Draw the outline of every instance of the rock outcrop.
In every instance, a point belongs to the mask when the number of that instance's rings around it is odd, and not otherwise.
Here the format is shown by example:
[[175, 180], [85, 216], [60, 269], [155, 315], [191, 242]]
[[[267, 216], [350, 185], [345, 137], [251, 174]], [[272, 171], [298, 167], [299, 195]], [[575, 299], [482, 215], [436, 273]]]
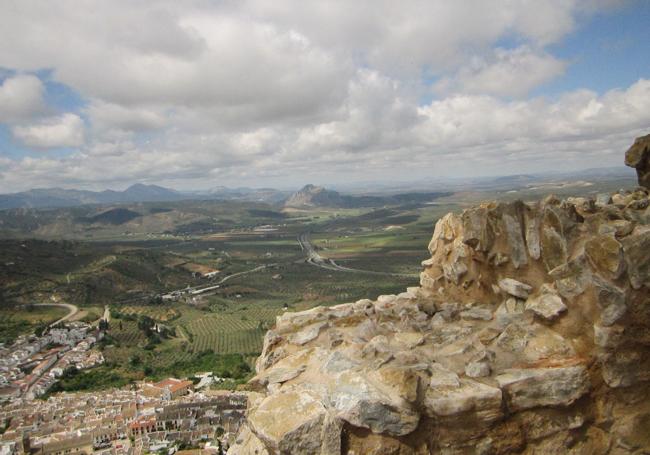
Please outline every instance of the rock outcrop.
[[289, 197], [285, 202], [285, 207], [299, 208], [310, 207], [340, 207], [344, 205], [344, 200], [338, 192], [330, 190], [314, 185], [308, 184], [300, 190]]
[[625, 164], [636, 169], [639, 185], [650, 188], [650, 134], [642, 137], [637, 138], [632, 146], [628, 150], [625, 155]]
[[279, 316], [274, 328], [267, 333], [250, 387], [258, 392], [249, 402], [248, 421], [228, 454], [463, 454], [548, 453], [599, 454], [650, 453], [650, 214], [648, 190], [640, 189], [590, 199], [549, 197], [538, 203], [486, 203], [458, 214], [449, 214], [437, 221], [419, 286], [403, 293]]

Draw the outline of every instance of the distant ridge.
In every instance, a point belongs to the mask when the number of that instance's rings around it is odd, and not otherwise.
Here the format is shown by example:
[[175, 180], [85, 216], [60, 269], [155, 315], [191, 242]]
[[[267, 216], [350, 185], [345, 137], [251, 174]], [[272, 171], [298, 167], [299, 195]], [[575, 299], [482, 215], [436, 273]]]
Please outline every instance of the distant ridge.
[[106, 190], [100, 192], [81, 190], [54, 188], [37, 189], [11, 194], [0, 195], [0, 209], [25, 208], [53, 208], [70, 207], [91, 204], [107, 204], [141, 202], [157, 202], [187, 199], [186, 196], [174, 190], [155, 185], [135, 184], [122, 191]]
[[435, 199], [450, 194], [439, 192], [421, 192], [404, 193], [384, 196], [370, 195], [362, 195], [356, 196], [346, 195], [342, 195], [336, 191], [326, 189], [312, 184], [308, 184], [292, 195], [285, 201], [284, 206], [288, 208], [305, 208], [314, 207], [347, 208], [374, 207], [385, 205], [396, 205], [401, 204], [424, 203], [429, 202]]
[[302, 207], [341, 207], [345, 205], [345, 201], [337, 191], [327, 190], [325, 188], [311, 184], [307, 184], [300, 190], [293, 194], [286, 200], [285, 205], [287, 207], [293, 207], [297, 208]]

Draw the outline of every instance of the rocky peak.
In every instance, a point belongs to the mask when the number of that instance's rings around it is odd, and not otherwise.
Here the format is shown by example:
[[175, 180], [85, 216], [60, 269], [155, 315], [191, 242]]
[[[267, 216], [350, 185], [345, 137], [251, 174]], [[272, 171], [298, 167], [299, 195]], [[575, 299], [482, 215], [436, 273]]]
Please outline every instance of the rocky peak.
[[326, 189], [322, 187], [309, 184], [306, 185], [300, 190], [289, 197], [285, 203], [285, 207], [291, 207], [295, 208], [316, 206], [329, 207], [340, 207], [343, 203], [342, 198], [338, 192]]
[[547, 199], [534, 203], [488, 203], [443, 217], [436, 224], [429, 248], [431, 258], [423, 262], [421, 285], [400, 294], [282, 315], [265, 337], [263, 351], [257, 362], [246, 423], [228, 454], [363, 454], [646, 453], [650, 448], [650, 224], [649, 190], [641, 189], [591, 198]]
[[636, 169], [639, 185], [650, 188], [650, 134], [645, 136], [637, 138], [632, 146], [628, 150], [625, 155], [625, 164]]

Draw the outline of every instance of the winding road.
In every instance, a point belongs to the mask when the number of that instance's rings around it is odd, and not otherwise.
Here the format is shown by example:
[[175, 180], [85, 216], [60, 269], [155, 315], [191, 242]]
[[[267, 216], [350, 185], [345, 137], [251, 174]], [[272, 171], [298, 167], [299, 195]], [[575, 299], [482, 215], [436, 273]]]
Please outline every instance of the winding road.
[[315, 249], [311, 241], [308, 233], [301, 233], [297, 239], [300, 246], [307, 256], [306, 261], [308, 264], [328, 270], [352, 273], [360, 273], [387, 276], [394, 276], [410, 278], [420, 276], [417, 274], [411, 274], [387, 272], [365, 270], [341, 266], [331, 259], [323, 258]]
[[69, 310], [68, 314], [54, 322], [49, 325], [49, 327], [53, 327], [61, 323], [66, 321], [75, 315], [80, 309], [75, 305], [67, 303], [38, 303], [33, 306], [52, 306], [65, 308]]

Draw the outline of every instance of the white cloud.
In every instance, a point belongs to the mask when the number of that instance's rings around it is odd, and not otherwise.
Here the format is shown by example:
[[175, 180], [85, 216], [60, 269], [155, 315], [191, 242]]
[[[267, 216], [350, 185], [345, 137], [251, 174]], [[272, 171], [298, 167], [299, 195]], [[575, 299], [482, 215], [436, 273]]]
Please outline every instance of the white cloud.
[[0, 122], [11, 123], [22, 120], [42, 111], [44, 107], [43, 100], [44, 86], [38, 77], [30, 75], [18, 75], [5, 79], [0, 86]]
[[103, 132], [113, 130], [132, 131], [142, 131], [159, 129], [163, 127], [167, 124], [167, 119], [164, 112], [159, 109], [154, 108], [134, 107], [126, 107], [118, 104], [105, 102], [100, 100], [95, 100], [87, 107], [87, 113], [94, 127]]
[[[42, 109], [42, 83], [32, 75], [32, 101], [21, 116], [4, 116], [0, 102], [0, 121], [9, 122], [15, 137], [31, 148], [73, 147], [69, 155], [27, 157], [0, 163], [0, 189], [34, 186], [35, 182], [72, 186], [118, 186], [138, 180], [167, 183], [188, 188], [222, 184], [247, 185], [302, 183], [312, 178], [348, 181], [360, 177], [382, 179], [401, 174], [414, 177], [446, 173], [488, 172], [490, 165], [503, 162], [502, 172], [531, 165], [551, 168], [566, 164], [567, 157], [598, 158], [598, 164], [620, 163], [620, 153], [633, 134], [650, 123], [648, 80], [600, 95], [579, 89], [553, 100], [526, 97], [531, 91], [561, 75], [568, 64], [554, 55], [550, 43], [558, 43], [574, 30], [583, 16], [617, 4], [620, 0], [460, 0], [361, 0], [357, 1], [243, 0], [238, 2], [172, 1], [133, 2], [125, 0], [83, 2], [22, 0], [9, 8], [0, 4], [0, 65], [18, 73], [49, 69], [51, 78], [73, 90], [85, 104], [76, 110], [39, 120]], [[503, 49], [503, 41], [516, 43], [515, 48]]]
[[406, 98], [400, 98], [401, 89], [393, 80], [362, 70], [350, 90], [351, 96], [342, 116], [338, 120], [310, 125], [263, 127], [236, 134], [224, 131], [206, 132], [200, 135], [171, 130], [150, 143], [137, 145], [127, 140], [116, 145], [97, 143], [70, 157], [14, 160], [0, 174], [3, 187], [18, 188], [43, 180], [59, 185], [78, 186], [92, 184], [100, 188], [135, 181], [164, 182], [182, 188], [210, 187], [219, 184], [298, 184], [317, 179], [339, 183], [361, 178], [390, 179], [414, 179], [448, 175], [564, 170], [610, 165], [621, 166], [623, 152], [634, 137], [650, 124], [650, 80], [640, 80], [624, 90], [613, 90], [601, 96], [589, 91], [571, 92], [554, 101], [543, 99], [508, 101], [485, 95], [456, 95], [418, 108]]
[[12, 130], [14, 136], [23, 142], [27, 146], [38, 148], [73, 147], [77, 147], [82, 145], [84, 141], [84, 124], [82, 119], [74, 114], [68, 113], [60, 116], [46, 119], [36, 124], [25, 126], [15, 126]]
[[516, 34], [536, 49], [560, 39], [574, 29], [575, 15], [591, 2], [576, 0], [500, 0], [496, 2], [432, 0], [422, 1], [362, 0], [358, 1], [326, 0], [317, 3], [292, 0], [225, 2], [136, 2], [124, 1], [78, 3], [72, 0], [63, 0], [57, 3], [23, 0], [0, 14], [0, 60], [5, 66], [26, 70], [53, 68], [55, 78], [91, 98], [126, 106], [156, 104], [184, 107], [212, 107], [215, 114], [237, 123], [245, 121], [253, 115], [260, 121], [297, 118], [317, 114], [344, 100], [348, 83], [360, 65], [418, 84], [423, 71], [436, 75], [444, 75], [464, 65], [470, 56], [487, 54], [499, 39]]
[[436, 84], [436, 90], [440, 93], [457, 92], [475, 94], [486, 94], [513, 97], [522, 97], [535, 88], [555, 78], [563, 73], [568, 64], [545, 52], [533, 51], [529, 46], [521, 46], [515, 49], [509, 50], [499, 48], [495, 49], [493, 54], [487, 57], [474, 57], [452, 77], [446, 78]]
[[581, 90], [565, 94], [557, 102], [550, 103], [541, 98], [524, 101], [506, 102], [490, 96], [462, 95], [446, 98], [419, 109], [423, 121], [418, 126], [418, 137], [421, 142], [430, 146], [477, 146], [484, 144], [518, 141], [541, 142], [546, 143], [560, 141], [587, 141], [621, 133], [638, 130], [650, 124], [650, 80], [641, 79], [625, 90], [612, 90], [599, 97], [595, 92]]

